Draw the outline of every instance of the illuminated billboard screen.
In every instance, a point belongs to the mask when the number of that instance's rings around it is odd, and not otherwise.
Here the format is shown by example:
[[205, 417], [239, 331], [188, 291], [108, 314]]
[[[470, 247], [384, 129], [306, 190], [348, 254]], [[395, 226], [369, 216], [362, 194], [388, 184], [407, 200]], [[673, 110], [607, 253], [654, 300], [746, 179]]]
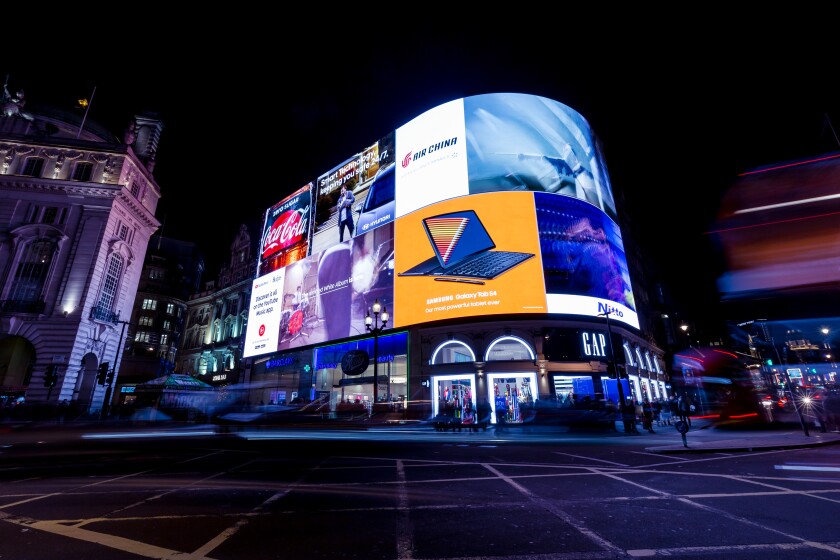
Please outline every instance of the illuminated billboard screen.
[[[562, 314], [596, 316], [610, 310], [614, 319], [639, 328], [613, 195], [600, 146], [584, 117], [563, 104], [541, 97], [506, 92], [459, 99], [431, 109], [316, 178], [309, 192], [315, 199], [307, 256], [287, 255], [282, 277], [272, 276], [273, 284], [282, 284], [277, 294], [258, 301], [256, 280], [245, 351], [245, 357], [365, 334], [364, 317], [375, 300], [386, 306], [392, 318], [389, 324], [397, 328], [433, 321], [496, 314]], [[277, 274], [277, 255], [289, 250], [265, 245], [286, 222], [281, 218], [290, 199], [306, 200], [302, 189], [268, 211], [259, 274]], [[278, 298], [268, 314], [264, 302]], [[268, 339], [261, 329], [275, 331]], [[260, 285], [263, 292], [275, 290]]]
[[292, 263], [308, 254], [311, 231], [312, 201], [313, 184], [309, 183], [266, 211], [260, 249], [259, 275], [263, 275]]

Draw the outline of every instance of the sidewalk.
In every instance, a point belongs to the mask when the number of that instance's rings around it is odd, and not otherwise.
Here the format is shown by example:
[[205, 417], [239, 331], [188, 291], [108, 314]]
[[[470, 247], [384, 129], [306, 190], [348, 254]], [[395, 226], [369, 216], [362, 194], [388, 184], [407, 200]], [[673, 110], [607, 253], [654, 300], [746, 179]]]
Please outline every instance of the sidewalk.
[[695, 422], [685, 438], [685, 443], [646, 447], [647, 452], [668, 454], [681, 453], [714, 453], [747, 452], [815, 447], [840, 444], [840, 432], [834, 431], [823, 433], [816, 428], [810, 427], [807, 437], [801, 426], [792, 424], [776, 427], [745, 429], [718, 427], [705, 423]]

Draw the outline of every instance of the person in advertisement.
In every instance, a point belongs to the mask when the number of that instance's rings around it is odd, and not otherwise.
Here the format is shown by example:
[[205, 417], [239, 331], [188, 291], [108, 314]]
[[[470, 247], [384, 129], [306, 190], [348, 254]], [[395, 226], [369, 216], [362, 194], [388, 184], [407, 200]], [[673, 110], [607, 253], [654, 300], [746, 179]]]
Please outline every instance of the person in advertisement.
[[344, 242], [344, 231], [346, 227], [351, 238], [354, 233], [354, 225], [352, 211], [352, 206], [355, 201], [355, 197], [351, 190], [347, 190], [346, 185], [342, 185], [339, 197], [337, 203], [338, 215], [339, 237], [340, 242]]

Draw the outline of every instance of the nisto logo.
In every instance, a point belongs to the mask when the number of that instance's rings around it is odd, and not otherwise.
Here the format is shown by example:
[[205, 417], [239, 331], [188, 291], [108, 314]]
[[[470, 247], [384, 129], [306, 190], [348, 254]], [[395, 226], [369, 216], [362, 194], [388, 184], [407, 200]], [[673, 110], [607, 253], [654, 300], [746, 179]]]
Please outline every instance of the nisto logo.
[[259, 336], [263, 336], [265, 333], [265, 331], [266, 329], [264, 324], [261, 324], [258, 331]]
[[403, 168], [407, 168], [410, 163], [412, 159], [412, 152], [408, 152], [402, 161], [402, 166]]
[[623, 318], [624, 314], [621, 310], [602, 302], [598, 302], [598, 314], [610, 314], [615, 315]]

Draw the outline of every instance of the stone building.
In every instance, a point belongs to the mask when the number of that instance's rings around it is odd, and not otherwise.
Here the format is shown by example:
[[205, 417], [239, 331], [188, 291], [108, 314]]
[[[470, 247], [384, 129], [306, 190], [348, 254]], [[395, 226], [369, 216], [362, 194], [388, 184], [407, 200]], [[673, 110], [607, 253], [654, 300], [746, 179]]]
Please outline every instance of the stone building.
[[[158, 142], [164, 125], [153, 114], [136, 115], [121, 138], [78, 114], [48, 107], [24, 107], [22, 91], [10, 96], [7, 89], [0, 118], [0, 322], [0, 395], [4, 402], [51, 405], [67, 400], [83, 411], [97, 412], [108, 399], [119, 372], [123, 347], [149, 238], [161, 225], [154, 215], [162, 192], [153, 174]], [[111, 386], [96, 383], [99, 371], [112, 377]]]

